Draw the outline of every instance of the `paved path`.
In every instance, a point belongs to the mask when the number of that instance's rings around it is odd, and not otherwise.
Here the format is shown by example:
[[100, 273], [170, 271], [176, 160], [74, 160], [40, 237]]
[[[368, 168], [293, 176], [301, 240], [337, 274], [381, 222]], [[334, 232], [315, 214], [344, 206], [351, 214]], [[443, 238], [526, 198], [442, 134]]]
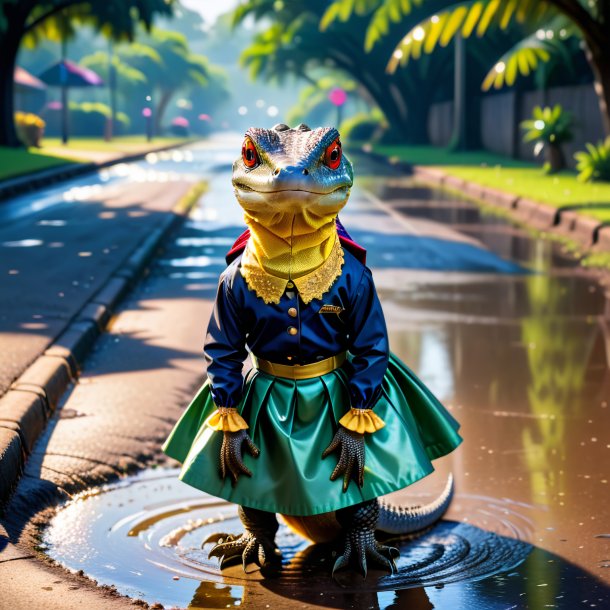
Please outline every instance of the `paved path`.
[[[598, 345], [609, 323], [605, 299], [594, 282], [561, 259], [555, 260], [548, 246], [535, 243], [506, 224], [455, 213], [461, 231], [429, 221], [447, 210], [474, 209], [451, 201], [421, 201], [420, 212], [428, 205], [428, 218], [418, 219], [417, 194], [396, 182], [397, 193], [388, 193], [393, 179], [381, 180], [377, 195], [356, 192], [342, 217], [345, 225], [367, 249], [387, 318], [393, 350], [414, 368], [463, 423], [467, 442], [451, 456], [437, 463], [438, 472], [424, 483], [436, 487], [450, 469], [457, 474], [459, 494], [448, 517], [459, 520], [471, 518], [475, 508], [510, 497], [513, 507], [528, 506], [528, 536], [540, 547], [588, 570], [571, 571], [559, 560], [555, 572], [533, 572], [528, 600], [539, 604], [570, 593], [563, 588], [566, 576], [578, 595], [607, 592], [591, 574], [603, 554], [592, 538], [602, 530], [587, 516], [586, 526], [576, 526], [579, 497], [586, 497], [589, 511], [600, 523], [607, 514], [601, 505], [604, 492], [603, 474], [594, 467], [605, 459], [608, 415], [600, 397], [609, 387], [600, 373], [608, 363]], [[36, 542], [35, 524], [46, 519], [39, 509], [159, 459], [159, 446], [205, 376], [201, 347], [224, 254], [242, 227], [239, 209], [234, 202], [226, 169], [218, 172], [200, 206], [168, 245], [147, 279], [131, 294], [88, 360], [79, 382], [65, 398], [56, 416], [37, 445], [3, 523], [10, 542], [0, 557], [0, 586], [11, 608], [132, 607], [130, 600], [123, 600], [37, 560], [28, 549]], [[574, 372], [588, 384], [562, 386], [564, 393], [549, 401], [544, 383], [555, 367], [564, 374]], [[456, 590], [474, 608], [497, 596], [498, 587], [493, 583]], [[455, 607], [456, 588], [425, 591], [421, 607]], [[300, 608], [304, 605], [267, 592], [256, 600], [283, 608]], [[586, 532], [586, 552], [561, 541], [578, 537]], [[550, 341], [559, 334], [568, 343], [569, 352], [558, 351]], [[486, 241], [516, 263], [499, 258], [482, 247]], [[523, 274], [519, 262], [537, 265], [541, 274]], [[525, 590], [524, 571], [506, 591]], [[233, 153], [219, 149], [215, 162], [222, 165]], [[567, 405], [588, 403], [584, 411], [566, 411]], [[549, 599], [541, 597], [550, 578], [554, 584]], [[406, 219], [401, 210], [408, 201], [412, 213]], [[573, 298], [583, 291], [586, 297], [577, 304]], [[574, 459], [566, 463], [564, 451], [570, 451]], [[336, 600], [340, 608], [355, 600]], [[574, 439], [566, 434], [568, 424]]]
[[60, 334], [83, 305], [107, 280], [129, 255], [161, 222], [193, 184], [188, 180], [172, 182], [136, 182], [102, 188], [75, 202], [66, 202], [0, 228], [0, 276], [2, 280], [2, 298], [0, 302], [0, 396], [8, 389], [12, 381]]

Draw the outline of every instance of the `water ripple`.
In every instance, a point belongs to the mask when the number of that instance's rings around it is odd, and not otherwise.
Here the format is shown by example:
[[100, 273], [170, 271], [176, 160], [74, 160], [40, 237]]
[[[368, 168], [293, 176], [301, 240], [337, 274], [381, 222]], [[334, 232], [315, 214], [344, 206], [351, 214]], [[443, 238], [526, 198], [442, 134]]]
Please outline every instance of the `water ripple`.
[[[43, 537], [47, 552], [52, 558], [73, 571], [82, 570], [101, 584], [115, 585], [121, 593], [171, 605], [185, 605], [202, 582], [239, 586], [246, 589], [262, 585], [276, 593], [305, 598], [311, 595], [312, 582], [319, 591], [390, 591], [426, 586], [440, 587], [450, 583], [475, 581], [511, 570], [525, 559], [529, 552], [530, 520], [524, 507], [495, 499], [460, 495], [456, 500], [469, 516], [469, 523], [444, 521], [419, 537], [392, 541], [402, 553], [397, 561], [398, 573], [393, 575], [372, 569], [366, 581], [356, 574], [344, 573], [336, 584], [329, 576], [334, 550], [331, 546], [312, 545], [282, 524], [276, 539], [283, 553], [283, 570], [273, 578], [265, 578], [256, 568], [244, 573], [239, 565], [220, 572], [217, 560], [207, 558], [208, 548], [201, 550], [200, 542], [213, 532], [239, 533], [242, 529], [235, 506], [224, 501], [197, 492], [177, 480], [175, 470], [152, 471], [125, 479], [117, 484], [77, 497], [58, 512]], [[485, 522], [485, 530], [477, 524]]]

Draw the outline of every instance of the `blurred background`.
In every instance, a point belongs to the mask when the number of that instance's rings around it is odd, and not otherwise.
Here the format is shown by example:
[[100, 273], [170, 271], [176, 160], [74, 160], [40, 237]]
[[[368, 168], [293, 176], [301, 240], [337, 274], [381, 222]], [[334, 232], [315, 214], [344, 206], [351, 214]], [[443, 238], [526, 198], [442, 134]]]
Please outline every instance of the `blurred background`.
[[[105, 138], [136, 136], [203, 136], [213, 131], [242, 131], [251, 125], [307, 122], [313, 125], [338, 124], [345, 139], [375, 145], [431, 145], [452, 150], [484, 150], [515, 160], [538, 161], [552, 171], [576, 167], [575, 153], [600, 143], [608, 129], [608, 55], [603, 53], [606, 1], [582, 3], [577, 0], [531, 1], [344, 0], [205, 2], [195, 0], [123, 2], [23, 2], [1, 1], [0, 35], [4, 38], [2, 118], [0, 144], [11, 146], [24, 141], [27, 145], [52, 149], [60, 138]], [[401, 151], [409, 161], [414, 152]], [[62, 84], [62, 73], [72, 79]], [[555, 114], [541, 115], [545, 107]]]

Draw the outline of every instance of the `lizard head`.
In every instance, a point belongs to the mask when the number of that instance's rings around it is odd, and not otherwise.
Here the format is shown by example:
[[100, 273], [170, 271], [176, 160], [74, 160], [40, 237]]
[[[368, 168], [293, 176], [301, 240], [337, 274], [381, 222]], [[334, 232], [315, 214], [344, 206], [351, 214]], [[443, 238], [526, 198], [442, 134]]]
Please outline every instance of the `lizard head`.
[[271, 129], [251, 128], [246, 132], [240, 157], [234, 162], [232, 180], [238, 202], [246, 212], [254, 216], [271, 213], [305, 214], [326, 217], [336, 215], [347, 201], [353, 181], [352, 165], [343, 153], [338, 131], [331, 127], [312, 129], [302, 123], [294, 129], [279, 123]]

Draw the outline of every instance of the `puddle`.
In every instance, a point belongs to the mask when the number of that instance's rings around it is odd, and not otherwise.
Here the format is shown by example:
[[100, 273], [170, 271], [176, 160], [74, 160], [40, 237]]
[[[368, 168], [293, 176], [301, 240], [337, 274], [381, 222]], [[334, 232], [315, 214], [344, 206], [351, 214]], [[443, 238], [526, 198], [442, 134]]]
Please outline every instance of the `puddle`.
[[[237, 514], [236, 506], [194, 490], [177, 479], [178, 470], [148, 470], [108, 487], [81, 495], [57, 513], [43, 537], [47, 554], [71, 571], [81, 570], [100, 584], [114, 585], [120, 593], [169, 607], [194, 607], [212, 595], [215, 607], [240, 605], [247, 596], [271, 594], [304, 601], [312, 595], [312, 586], [317, 595], [349, 596], [359, 592], [380, 593], [410, 588], [441, 587], [455, 582], [463, 585], [515, 569], [530, 553], [532, 507], [507, 501], [476, 496], [461, 496], [456, 501], [469, 516], [468, 523], [444, 521], [418, 539], [396, 542], [401, 551], [395, 576], [372, 570], [367, 581], [356, 575], [343, 574], [339, 584], [332, 581], [329, 575], [333, 560], [328, 548], [314, 546], [282, 525], [276, 539], [283, 553], [283, 568], [280, 576], [264, 578], [256, 568], [246, 575], [239, 565], [220, 572], [217, 560], [207, 558], [208, 548], [201, 550], [200, 542], [213, 532], [237, 533], [243, 530]], [[417, 504], [426, 499], [415, 497]]]

